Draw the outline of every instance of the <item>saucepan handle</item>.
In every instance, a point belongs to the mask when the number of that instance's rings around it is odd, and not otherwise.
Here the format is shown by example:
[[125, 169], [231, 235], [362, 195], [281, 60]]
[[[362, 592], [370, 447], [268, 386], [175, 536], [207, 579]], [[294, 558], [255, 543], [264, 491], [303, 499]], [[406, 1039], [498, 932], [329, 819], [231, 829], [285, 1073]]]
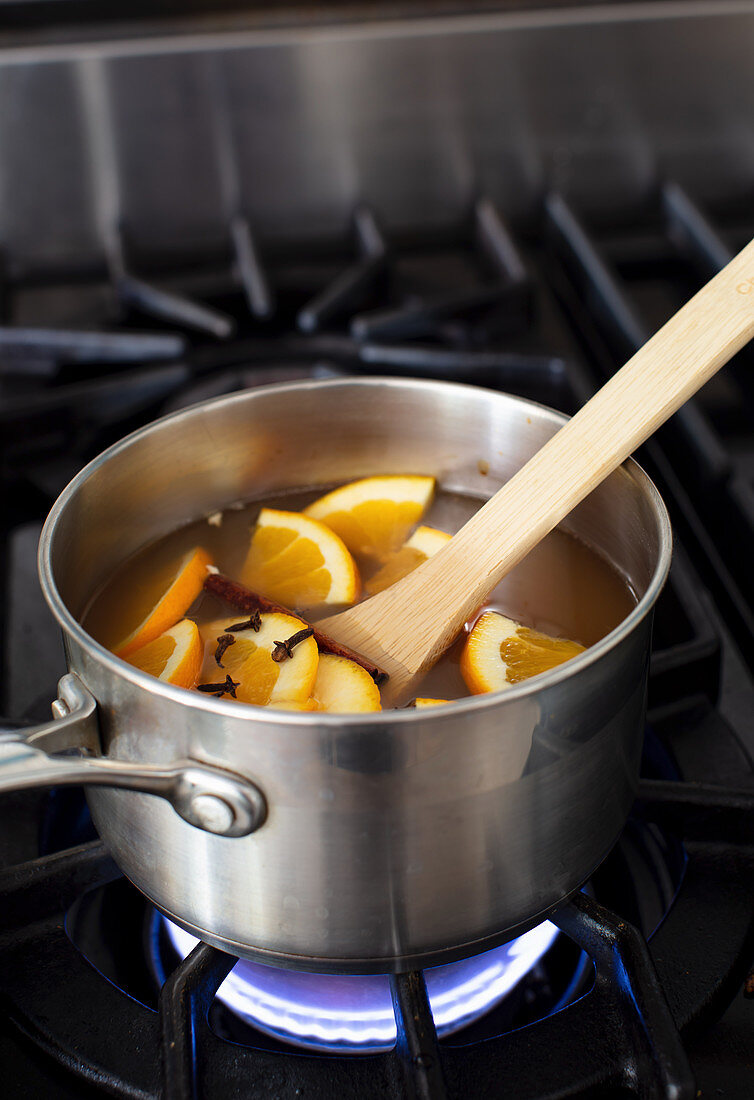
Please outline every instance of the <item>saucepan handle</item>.
[[74, 673], [69, 673], [59, 681], [57, 699], [52, 706], [55, 717], [51, 722], [0, 736], [0, 793], [40, 787], [67, 785], [94, 785], [116, 787], [160, 796], [168, 801], [182, 818], [194, 826], [214, 834], [231, 837], [248, 835], [260, 827], [266, 818], [267, 808], [263, 793], [249, 780], [212, 766], [189, 760], [178, 761], [167, 767], [106, 758], [97, 755], [59, 756], [49, 755], [75, 749], [84, 754], [99, 754], [100, 746], [95, 699]]

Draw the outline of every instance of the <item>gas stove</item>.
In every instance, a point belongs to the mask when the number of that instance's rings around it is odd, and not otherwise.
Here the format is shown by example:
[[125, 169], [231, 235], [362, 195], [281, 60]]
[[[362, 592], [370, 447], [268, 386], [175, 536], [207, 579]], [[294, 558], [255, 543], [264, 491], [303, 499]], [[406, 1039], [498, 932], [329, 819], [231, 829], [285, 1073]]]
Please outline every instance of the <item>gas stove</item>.
[[[31, 1044], [40, 1052], [33, 1073], [51, 1074], [46, 1095], [76, 1095], [77, 1079], [128, 1095], [221, 1095], [232, 1081], [277, 1095], [322, 1094], [336, 1086], [345, 1095], [468, 1095], [468, 1091], [538, 1097], [633, 1089], [640, 1095], [691, 1095], [693, 1079], [716, 1081], [716, 1043], [732, 1041], [753, 1011], [740, 992], [752, 960], [752, 686], [747, 654], [747, 577], [737, 567], [736, 464], [745, 441], [734, 431], [746, 409], [745, 363], [734, 363], [717, 393], [706, 391], [661, 431], [642, 456], [669, 502], [678, 538], [670, 581], [658, 607], [650, 684], [650, 708], [640, 797], [621, 841], [588, 887], [553, 917], [553, 935], [541, 937], [528, 970], [482, 956], [475, 973], [487, 973], [488, 1013], [471, 1023], [462, 1003], [459, 1030], [435, 1027], [431, 1009], [434, 973], [379, 978], [364, 1037], [354, 1040], [354, 997], [362, 1009], [366, 995], [319, 989], [301, 989], [301, 978], [272, 978], [273, 990], [261, 995], [238, 963], [236, 987], [223, 984], [237, 960], [203, 944], [195, 947], [173, 933], [118, 871], [95, 838], [82, 797], [64, 794], [12, 796], [3, 838], [3, 984], [8, 1010], [6, 1043], [23, 1078]], [[306, 250], [293, 263], [286, 255], [257, 271], [277, 306], [260, 333], [240, 268], [220, 295], [196, 285], [202, 308], [229, 319], [225, 338], [189, 330], [182, 293], [171, 285], [172, 323], [150, 316], [148, 291], [140, 302], [139, 333], [131, 336], [132, 313], [96, 338], [7, 327], [5, 383], [23, 386], [5, 435], [12, 508], [4, 535], [11, 616], [6, 623], [6, 685], [10, 717], [41, 720], [63, 667], [55, 630], [39, 605], [31, 554], [46, 508], [74, 468], [137, 422], [211, 396], [277, 380], [360, 372], [448, 377], [532, 397], [569, 412], [644, 338], [644, 301], [669, 311], [707, 272], [714, 258], [701, 248], [713, 232], [719, 255], [741, 242], [746, 230], [714, 223], [675, 185], [667, 184], [643, 221], [618, 233], [592, 232], [562, 195], [548, 195], [538, 233], [516, 235], [489, 197], [478, 201], [454, 234], [397, 243], [377, 231], [377, 211], [354, 212], [355, 256]], [[116, 355], [137, 346], [153, 340], [153, 362], [134, 367]], [[299, 1048], [316, 1046], [318, 1011], [338, 1024], [307, 1056]], [[380, 245], [365, 257], [358, 246], [366, 224]], [[310, 1017], [296, 1024], [291, 1003], [304, 1001]], [[722, 1071], [747, 1086], [743, 1062]]]
[[[525, 142], [543, 137], [544, 123], [510, 107], [519, 68], [506, 72], [508, 131], [493, 171], [480, 117], [502, 88], [484, 85], [496, 56], [550, 58], [552, 88], [568, 66], [556, 43], [569, 42], [573, 67], [590, 58], [599, 88], [607, 89], [606, 46], [622, 64], [619, 82], [649, 53], [646, 24], [613, 11], [594, 16], [546, 13], [526, 24], [495, 15], [366, 31], [339, 29], [337, 56], [323, 30], [301, 43], [289, 29], [266, 42], [248, 27], [237, 38], [107, 39], [78, 52], [61, 36], [3, 57], [2, 79], [17, 90], [23, 77], [66, 119], [72, 95], [87, 123], [68, 151], [76, 163], [87, 141], [94, 151], [84, 184], [50, 147], [71, 212], [68, 233], [45, 243], [20, 216], [7, 236], [0, 333], [3, 511], [0, 562], [7, 597], [2, 624], [2, 706], [6, 727], [44, 720], [65, 667], [59, 637], [36, 584], [35, 547], [47, 509], [72, 475], [102, 448], [154, 417], [210, 397], [276, 381], [360, 374], [444, 378], [518, 394], [572, 414], [678, 306], [754, 234], [740, 163], [727, 157], [729, 134], [715, 131], [703, 113], [693, 135], [668, 107], [668, 89], [653, 68], [645, 80], [667, 94], [657, 118], [643, 130], [623, 100], [598, 95], [582, 145], [566, 132], [580, 77], [564, 80], [562, 131], [543, 174]], [[0, 798], [0, 1052], [5, 1096], [225, 1097], [515, 1096], [527, 1100], [572, 1096], [750, 1097], [754, 1055], [754, 583], [750, 564], [754, 543], [752, 351], [747, 348], [654, 436], [638, 456], [669, 504], [676, 540], [671, 577], [657, 607], [640, 793], [621, 839], [584, 890], [526, 938], [471, 961], [471, 969], [328, 980], [255, 967], [176, 933], [123, 876], [97, 839], [81, 791], [37, 792]], [[349, 201], [351, 175], [387, 148], [375, 114], [336, 100], [326, 61], [378, 64], [387, 41], [408, 64], [417, 49], [455, 106], [434, 131], [394, 138], [402, 169], [391, 179], [384, 160], [359, 201]], [[269, 90], [282, 70], [319, 96], [301, 123], [301, 161], [291, 154], [290, 127], [264, 160], [247, 139], [265, 129], [242, 87], [246, 53], [257, 58], [256, 80]], [[155, 110], [176, 120], [175, 142], [162, 154], [177, 201], [172, 210], [143, 150], [150, 79], [163, 91], [181, 80], [217, 169], [215, 177], [185, 149], [180, 112], [157, 95]], [[689, 59], [705, 33], [714, 71], [699, 75], [708, 93], [728, 60], [735, 87], [739, 41], [753, 21], [743, 6], [717, 21], [703, 9], [662, 17], [659, 4], [649, 21], [666, 45], [682, 30]], [[426, 179], [440, 162], [457, 173], [474, 158], [481, 166], [475, 188]], [[175, 174], [179, 165], [196, 167], [191, 205]], [[31, 170], [29, 205], [44, 208], [45, 186]], [[253, 203], [243, 199], [251, 170], [260, 169]], [[608, 203], [589, 167], [617, 191]], [[207, 102], [191, 101], [197, 71]], [[31, 111], [27, 124], [39, 134], [43, 115]], [[11, 208], [19, 196], [17, 173], [7, 193]], [[285, 107], [274, 99], [269, 118], [282, 119]], [[313, 172], [302, 190], [295, 166]]]

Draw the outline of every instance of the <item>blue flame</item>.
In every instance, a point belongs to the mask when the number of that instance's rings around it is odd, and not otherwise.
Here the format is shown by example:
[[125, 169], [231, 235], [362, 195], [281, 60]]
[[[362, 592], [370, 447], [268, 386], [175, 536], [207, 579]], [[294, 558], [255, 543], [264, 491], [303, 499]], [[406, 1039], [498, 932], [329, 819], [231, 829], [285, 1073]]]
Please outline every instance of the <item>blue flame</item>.
[[[220, 987], [217, 996], [245, 1022], [275, 1037], [304, 1048], [330, 1052], [372, 1053], [391, 1049], [396, 1039], [396, 1025], [387, 975], [348, 975], [316, 974], [281, 969], [241, 959]], [[438, 1033], [441, 1037], [463, 1028], [487, 1012], [506, 996], [551, 946], [559, 931], [548, 920], [510, 943], [470, 958], [424, 970], [428, 995]], [[164, 920], [172, 942], [183, 958], [189, 954], [199, 941], [171, 922]]]

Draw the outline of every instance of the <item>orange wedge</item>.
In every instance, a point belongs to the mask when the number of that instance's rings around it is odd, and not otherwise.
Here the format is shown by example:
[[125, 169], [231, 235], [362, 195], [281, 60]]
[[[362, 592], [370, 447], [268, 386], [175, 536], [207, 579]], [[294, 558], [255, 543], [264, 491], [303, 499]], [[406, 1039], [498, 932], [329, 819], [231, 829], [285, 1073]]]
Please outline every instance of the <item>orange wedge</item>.
[[354, 603], [359, 593], [360, 579], [354, 560], [341, 539], [323, 523], [299, 513], [263, 508], [259, 515], [241, 577], [242, 583], [272, 599], [292, 608], [306, 608], [322, 605], [341, 605]]
[[370, 477], [344, 485], [313, 502], [304, 511], [306, 515], [324, 523], [338, 535], [353, 554], [383, 560], [402, 546], [413, 527], [418, 523], [432, 499], [435, 483], [434, 477], [397, 475]]
[[145, 645], [131, 652], [127, 659], [130, 664], [166, 682], [188, 688], [192, 687], [196, 681], [202, 668], [204, 650], [199, 630], [194, 622], [184, 618], [176, 625]]
[[222, 665], [218, 666], [215, 657], [218, 637], [226, 632], [225, 625], [233, 619], [202, 625], [202, 633], [206, 646], [202, 678], [202, 683], [222, 683], [228, 674], [236, 685], [235, 699], [260, 706], [280, 702], [303, 703], [310, 699], [317, 671], [319, 656], [317, 645], [312, 636], [293, 646], [291, 657], [278, 662], [273, 660], [272, 653], [278, 643], [286, 640], [307, 627], [305, 623], [293, 616], [275, 613], [260, 615], [261, 629], [256, 632], [252, 629], [234, 632], [234, 641], [221, 656]]
[[419, 565], [433, 555], [450, 540], [451, 536], [445, 532], [426, 526], [419, 526], [411, 537], [365, 584], [365, 589], [370, 596], [389, 587], [410, 573]]
[[171, 628], [182, 618], [201, 591], [207, 572], [207, 567], [212, 565], [212, 559], [204, 549], [197, 547], [188, 552], [179, 560], [156, 572], [150, 581], [138, 592], [138, 597], [131, 606], [125, 637], [112, 649], [117, 656], [124, 657], [139, 649]]
[[381, 710], [381, 705], [379, 689], [365, 669], [347, 658], [329, 654], [321, 654], [312, 693], [318, 710], [336, 713], [353, 713], [377, 711]]
[[428, 697], [417, 697], [414, 703], [415, 708], [421, 708], [440, 705], [448, 702], [448, 700]]
[[585, 647], [574, 641], [556, 638], [526, 627], [495, 612], [489, 611], [482, 615], [468, 636], [461, 658], [460, 670], [472, 695], [503, 690], [521, 681], [551, 669], [584, 651]]

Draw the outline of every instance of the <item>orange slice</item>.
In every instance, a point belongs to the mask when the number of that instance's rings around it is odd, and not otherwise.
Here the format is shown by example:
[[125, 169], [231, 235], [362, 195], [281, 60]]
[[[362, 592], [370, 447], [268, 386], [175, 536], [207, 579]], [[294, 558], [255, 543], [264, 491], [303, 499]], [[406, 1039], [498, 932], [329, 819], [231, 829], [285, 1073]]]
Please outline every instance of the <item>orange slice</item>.
[[145, 645], [131, 652], [127, 659], [130, 664], [166, 682], [188, 688], [192, 687], [196, 681], [202, 668], [204, 650], [199, 630], [194, 622], [184, 618], [176, 625]]
[[289, 607], [306, 608], [319, 605], [350, 604], [356, 600], [360, 586], [360, 578], [353, 558], [340, 538], [328, 527], [318, 521], [300, 513], [264, 508], [259, 515], [241, 577], [242, 582], [254, 590]]
[[304, 510], [306, 515], [321, 521], [338, 534], [353, 554], [384, 560], [402, 546], [413, 527], [418, 523], [432, 499], [435, 483], [434, 477], [397, 475], [372, 477], [352, 482], [337, 489], [316, 500]]
[[450, 540], [451, 536], [445, 532], [426, 526], [419, 526], [411, 537], [365, 584], [365, 589], [370, 596], [387, 588], [410, 573], [419, 565], [433, 555]]
[[428, 697], [417, 697], [414, 704], [415, 708], [421, 708], [440, 705], [448, 702], [448, 700]]
[[290, 711], [305, 712], [312, 712], [320, 709], [316, 701], [312, 698], [303, 702], [299, 702], [286, 700], [277, 702], [269, 705], [275, 709]]
[[258, 633], [251, 629], [234, 632], [235, 641], [221, 656], [222, 665], [218, 666], [214, 655], [217, 648], [217, 638], [226, 632], [225, 625], [233, 619], [202, 625], [202, 633], [206, 646], [202, 679], [202, 683], [222, 683], [228, 674], [237, 685], [235, 699], [260, 706], [281, 702], [304, 703], [310, 698], [317, 672], [319, 657], [317, 645], [311, 636], [294, 646], [290, 657], [278, 662], [273, 660], [272, 653], [277, 643], [288, 639], [306, 627], [305, 623], [293, 616], [275, 613], [260, 615], [261, 624]]
[[503, 690], [514, 684], [555, 667], [584, 651], [585, 647], [574, 641], [556, 638], [526, 627], [495, 612], [489, 611], [482, 615], [470, 633], [461, 656], [460, 669], [467, 686], [472, 694]]
[[329, 654], [321, 654], [312, 693], [318, 710], [336, 713], [353, 713], [377, 711], [381, 710], [381, 705], [379, 689], [365, 669], [353, 661], [343, 657]]
[[188, 552], [177, 562], [173, 561], [165, 568], [156, 572], [149, 584], [145, 585], [130, 608], [126, 635], [112, 648], [117, 656], [124, 657], [145, 645], [171, 628], [182, 618], [201, 591], [212, 559], [204, 549], [197, 547]]

